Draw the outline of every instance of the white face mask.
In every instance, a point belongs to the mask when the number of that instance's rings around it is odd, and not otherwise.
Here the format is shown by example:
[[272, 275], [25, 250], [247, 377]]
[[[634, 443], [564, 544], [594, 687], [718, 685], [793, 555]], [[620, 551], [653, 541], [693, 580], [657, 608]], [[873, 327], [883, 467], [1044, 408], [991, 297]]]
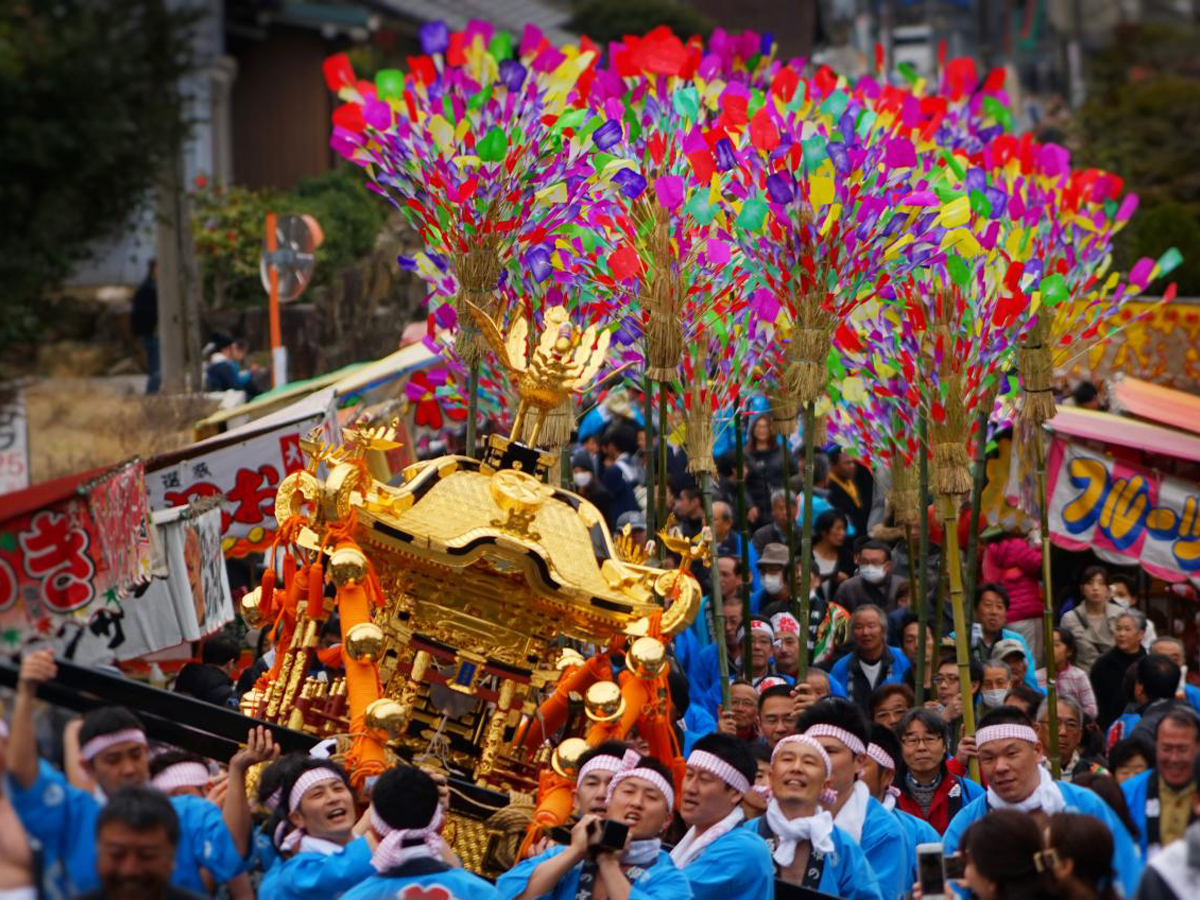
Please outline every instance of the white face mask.
[[982, 695], [983, 705], [992, 708], [997, 708], [1004, 705], [1004, 701], [1008, 691], [1006, 690], [983, 690]]
[[593, 477], [591, 472], [584, 471], [577, 471], [573, 473], [573, 481], [577, 488], [586, 488], [591, 482]]
[[886, 572], [883, 566], [869, 565], [863, 565], [859, 567], [859, 573], [865, 581], [874, 584], [882, 583], [886, 577]]
[[766, 593], [772, 595], [776, 594], [782, 591], [784, 584], [783, 576], [776, 574], [770, 574], [768, 575], [763, 575], [761, 579], [762, 585]]

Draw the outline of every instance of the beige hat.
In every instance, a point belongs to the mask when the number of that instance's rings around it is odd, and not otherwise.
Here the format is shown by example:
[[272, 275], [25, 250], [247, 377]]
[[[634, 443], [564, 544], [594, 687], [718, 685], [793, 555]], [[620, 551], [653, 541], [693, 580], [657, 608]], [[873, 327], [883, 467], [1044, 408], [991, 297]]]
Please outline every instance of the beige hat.
[[765, 547], [757, 562], [758, 567], [769, 566], [774, 566], [782, 568], [787, 568], [789, 556], [788, 549], [785, 545], [778, 543], [768, 543]]

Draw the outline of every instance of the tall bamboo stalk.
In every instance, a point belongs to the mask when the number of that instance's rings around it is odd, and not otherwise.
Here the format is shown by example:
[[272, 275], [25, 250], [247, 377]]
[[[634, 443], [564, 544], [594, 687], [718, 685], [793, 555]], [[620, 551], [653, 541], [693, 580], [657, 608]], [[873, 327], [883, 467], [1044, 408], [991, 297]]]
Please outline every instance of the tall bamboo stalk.
[[[646, 448], [643, 458], [645, 473], [647, 535], [657, 535], [656, 500], [654, 486], [655, 453], [652, 437], [654, 433], [653, 423], [652, 382], [647, 374], [643, 381], [643, 411], [646, 439]], [[659, 433], [658, 441], [665, 440], [665, 436]]]
[[987, 454], [987, 430], [991, 404], [981, 402], [977, 415], [977, 437], [975, 458], [973, 464], [973, 478], [969, 519], [970, 523], [964, 577], [964, 593], [967, 605], [965, 613], [968, 631], [972, 626], [974, 601], [978, 572], [979, 533], [981, 518], [981, 500], [985, 482]]
[[[720, 586], [717, 543], [715, 539], [710, 543], [710, 595], [711, 613], [717, 650], [722, 710], [730, 710], [730, 686], [728, 653], [725, 638], [723, 603]], [[699, 476], [706, 519], [710, 524], [713, 520], [713, 508], [711, 474], [707, 471], [700, 471]]]
[[479, 370], [480, 366], [477, 361], [470, 366], [468, 388], [468, 414], [466, 430], [466, 455], [472, 458], [476, 458], [476, 443], [478, 404], [479, 380]]
[[667, 443], [666, 434], [668, 405], [666, 381], [659, 381], [659, 422], [660, 438], [658, 446], [658, 476], [657, 485], [659, 496], [659, 508], [658, 513], [659, 521], [666, 521], [668, 513], [667, 506]]
[[794, 524], [791, 513], [792, 495], [790, 481], [790, 456], [786, 438], [782, 438], [780, 443], [781, 465], [784, 487], [786, 515], [787, 519], [787, 536], [788, 558], [787, 582], [789, 587], [789, 606], [794, 607], [796, 599], [795, 557]]
[[[926, 414], [922, 411], [919, 421], [918, 455], [919, 541], [914, 569], [911, 544], [909, 548], [910, 564], [910, 578], [914, 575], [920, 602], [917, 613], [920, 624], [919, 637], [919, 663], [923, 666], [927, 655], [927, 633], [929, 629], [929, 605], [927, 576], [929, 547], [929, 528], [928, 511], [930, 502], [929, 487], [928, 421]], [[924, 694], [924, 679], [919, 679], [917, 690], [917, 705], [922, 705]]]
[[735, 443], [735, 457], [737, 488], [737, 526], [741, 548], [743, 623], [743, 676], [749, 681], [752, 677], [752, 667], [751, 652], [752, 648], [750, 586], [749, 557], [746, 530], [746, 496], [744, 480], [744, 459], [743, 434], [740, 409], [734, 409]]
[[[960, 551], [957, 532], [958, 500], [952, 495], [944, 495], [941, 499], [944, 528], [944, 542], [945, 569], [948, 574], [950, 596], [956, 632], [956, 660], [959, 674], [963, 708], [962, 712], [965, 735], [974, 736], [975, 724], [973, 700], [971, 689], [970, 672], [969, 636], [966, 631], [966, 623], [963, 606], [963, 589]], [[971, 758], [970, 763], [970, 773], [973, 780], [979, 781], [979, 766], [977, 758]]]
[[801, 571], [799, 589], [799, 614], [798, 619], [801, 635], [798, 674], [798, 681], [806, 678], [811, 653], [810, 644], [811, 629], [810, 625], [811, 607], [813, 512], [813, 486], [816, 424], [815, 403], [811, 400], [804, 404], [804, 448], [805, 454], [804, 495], [801, 528]]
[[1051, 550], [1049, 536], [1049, 523], [1045, 447], [1042, 436], [1039, 432], [1033, 439], [1037, 441], [1037, 487], [1040, 504], [1040, 526], [1042, 534], [1043, 606], [1043, 635], [1046, 672], [1046, 689], [1048, 709], [1049, 755], [1053, 778], [1061, 778], [1061, 755], [1058, 739], [1057, 693], [1056, 682], [1056, 661], [1054, 657], [1054, 626], [1053, 622]]

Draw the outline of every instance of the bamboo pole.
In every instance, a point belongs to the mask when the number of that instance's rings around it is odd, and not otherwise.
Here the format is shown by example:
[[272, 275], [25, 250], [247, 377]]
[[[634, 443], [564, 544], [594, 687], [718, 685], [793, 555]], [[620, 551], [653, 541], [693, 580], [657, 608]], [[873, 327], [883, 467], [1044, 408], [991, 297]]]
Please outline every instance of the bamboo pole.
[[799, 588], [799, 614], [798, 619], [801, 635], [798, 674], [798, 681], [806, 678], [810, 655], [810, 638], [811, 634], [810, 619], [813, 552], [812, 548], [813, 526], [813, 488], [816, 421], [814, 401], [808, 401], [804, 407], [804, 435], [805, 447], [804, 498], [801, 527], [801, 572]]
[[1036, 441], [1037, 464], [1037, 489], [1039, 498], [1043, 579], [1043, 631], [1048, 719], [1049, 756], [1051, 764], [1052, 776], [1056, 779], [1061, 778], [1061, 755], [1058, 738], [1057, 690], [1055, 681], [1057, 673], [1053, 649], [1054, 628], [1052, 594], [1052, 570], [1046, 468], [1046, 451], [1041, 429], [1032, 439]]
[[787, 520], [787, 535], [788, 561], [787, 580], [789, 587], [789, 603], [794, 616], [796, 601], [795, 554], [795, 531], [793, 518], [791, 513], [792, 499], [790, 480], [790, 456], [786, 436], [782, 436], [780, 440], [781, 464], [784, 486], [786, 516]]
[[965, 612], [967, 629], [972, 627], [974, 600], [978, 574], [979, 535], [981, 516], [981, 500], [985, 482], [987, 451], [987, 431], [990, 409], [990, 404], [981, 402], [977, 417], [977, 437], [975, 458], [973, 462], [973, 475], [969, 521], [970, 525], [964, 574], [964, 594], [967, 606]]
[[[929, 495], [929, 459], [927, 439], [928, 425], [926, 415], [922, 412], [919, 422], [918, 452], [919, 456], [918, 472], [919, 540], [914, 566], [911, 543], [908, 549], [910, 560], [910, 579], [915, 575], [916, 594], [920, 603], [917, 613], [920, 624], [918, 641], [919, 665], [923, 667], [927, 656], [927, 645], [929, 626], [929, 605], [927, 575], [929, 547], [929, 529], [928, 512], [930, 500]], [[919, 679], [917, 687], [917, 705], [921, 707], [924, 697], [924, 679]]]
[[[654, 445], [652, 438], [654, 433], [653, 422], [652, 382], [647, 374], [643, 381], [643, 411], [646, 439], [646, 450], [643, 456], [645, 474], [647, 535], [652, 537], [657, 534], [657, 523], [654, 469], [655, 465]], [[663, 441], [665, 436], [658, 434], [658, 440]]]
[[480, 365], [477, 361], [470, 366], [468, 389], [468, 403], [469, 407], [466, 432], [466, 451], [468, 457], [476, 458], [476, 444], [479, 380], [479, 371]]
[[[723, 600], [720, 589], [720, 582], [717, 543], [715, 537], [710, 543], [710, 595], [711, 613], [717, 650], [721, 695], [721, 709], [726, 710], [730, 709], [730, 692], [729, 663], [725, 635]], [[712, 527], [713, 509], [711, 475], [706, 471], [701, 471], [699, 476], [706, 519]]]
[[[949, 589], [956, 634], [956, 660], [959, 673], [963, 723], [966, 735], [973, 736], [975, 732], [974, 710], [970, 676], [970, 655], [968, 649], [969, 638], [966, 634], [960, 548], [957, 535], [958, 501], [954, 495], [944, 495], [940, 498], [944, 528], [943, 555], [945, 559], [944, 567], [949, 579]], [[972, 758], [969, 764], [971, 778], [979, 782], [979, 766], [977, 758]]]
[[660, 433], [658, 449], [658, 462], [659, 466], [657, 484], [659, 499], [658, 520], [665, 522], [668, 514], [667, 505], [667, 439], [666, 434], [668, 405], [667, 394], [667, 381], [659, 381], [659, 429]]
[[749, 555], [746, 532], [746, 498], [744, 478], [744, 459], [743, 434], [740, 409], [734, 409], [735, 446], [735, 457], [737, 488], [737, 526], [741, 548], [743, 623], [743, 672], [746, 679], [751, 681], [752, 675], [751, 647], [752, 649], [751, 619]]

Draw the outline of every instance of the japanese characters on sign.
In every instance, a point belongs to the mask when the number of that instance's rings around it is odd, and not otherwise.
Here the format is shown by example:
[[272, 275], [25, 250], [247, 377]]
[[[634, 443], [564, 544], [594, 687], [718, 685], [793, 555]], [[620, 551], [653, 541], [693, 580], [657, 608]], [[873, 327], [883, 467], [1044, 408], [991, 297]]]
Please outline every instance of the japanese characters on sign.
[[1170, 581], [1200, 578], [1200, 485], [1114, 459], [1103, 453], [1060, 440], [1054, 440], [1049, 458], [1050, 528], [1053, 542], [1072, 550], [1092, 549], [1101, 557], [1117, 563], [1139, 565], [1155, 576]]
[[10, 398], [7, 403], [0, 403], [0, 495], [23, 490], [29, 486], [29, 467], [26, 416], [23, 392], [17, 391]]

